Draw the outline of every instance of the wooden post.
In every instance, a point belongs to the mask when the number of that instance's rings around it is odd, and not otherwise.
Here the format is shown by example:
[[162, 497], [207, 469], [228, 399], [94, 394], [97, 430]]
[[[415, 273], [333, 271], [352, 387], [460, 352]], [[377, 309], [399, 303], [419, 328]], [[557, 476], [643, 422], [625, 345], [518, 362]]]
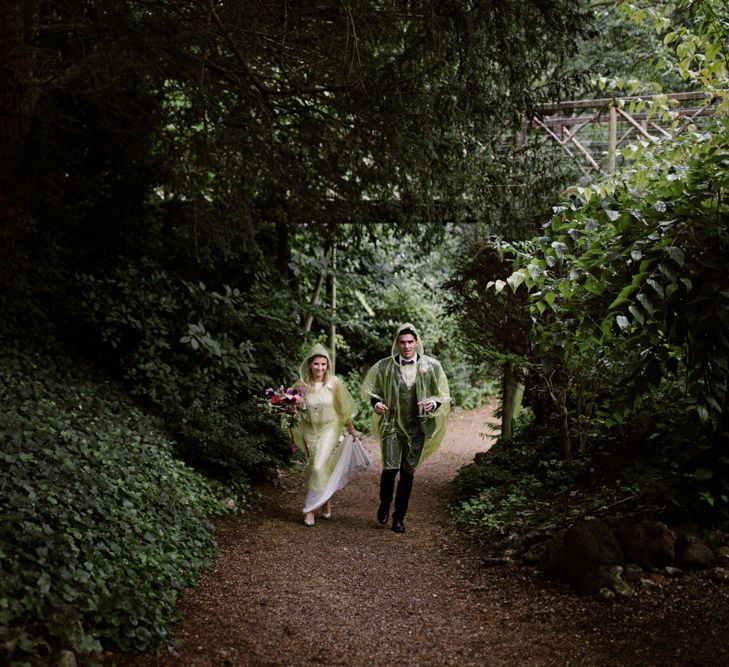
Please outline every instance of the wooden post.
[[616, 170], [617, 133], [617, 111], [614, 105], [609, 108], [609, 125], [608, 148], [608, 170], [610, 174], [614, 174]]

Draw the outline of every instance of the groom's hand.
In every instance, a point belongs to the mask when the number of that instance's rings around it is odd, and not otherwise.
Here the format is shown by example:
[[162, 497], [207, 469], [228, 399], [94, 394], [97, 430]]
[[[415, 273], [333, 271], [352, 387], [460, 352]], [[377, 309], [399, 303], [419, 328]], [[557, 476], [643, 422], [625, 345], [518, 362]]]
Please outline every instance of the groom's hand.
[[374, 405], [374, 411], [378, 414], [382, 415], [383, 414], [388, 410], [388, 406], [382, 402], [379, 402]]

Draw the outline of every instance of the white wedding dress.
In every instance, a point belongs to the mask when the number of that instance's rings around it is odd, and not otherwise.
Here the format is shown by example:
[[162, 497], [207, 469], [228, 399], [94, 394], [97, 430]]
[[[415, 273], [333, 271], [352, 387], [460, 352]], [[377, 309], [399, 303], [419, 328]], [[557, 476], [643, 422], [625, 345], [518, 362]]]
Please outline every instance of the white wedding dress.
[[328, 501], [334, 493], [345, 486], [358, 474], [372, 465], [367, 453], [359, 439], [350, 435], [348, 435], [338, 442], [330, 456], [336, 461], [330, 475], [324, 481], [323, 488], [309, 488], [305, 501], [303, 512], [308, 513], [320, 507]]

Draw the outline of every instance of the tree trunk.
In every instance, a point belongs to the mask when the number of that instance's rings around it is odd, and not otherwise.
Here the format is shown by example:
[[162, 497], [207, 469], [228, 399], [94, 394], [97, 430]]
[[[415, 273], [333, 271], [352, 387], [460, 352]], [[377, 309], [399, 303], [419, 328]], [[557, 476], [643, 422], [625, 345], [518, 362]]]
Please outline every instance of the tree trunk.
[[513, 435], [513, 427], [515, 415], [515, 407], [519, 380], [518, 375], [510, 366], [505, 366], [503, 374], [502, 397], [501, 439], [510, 439]]
[[307, 315], [304, 326], [305, 333], [310, 333], [314, 316], [313, 312], [319, 303], [321, 291], [326, 277], [326, 270], [331, 254], [333, 247], [330, 247], [327, 251], [324, 257], [324, 262], [325, 266], [318, 278], [309, 304], [311, 312]]

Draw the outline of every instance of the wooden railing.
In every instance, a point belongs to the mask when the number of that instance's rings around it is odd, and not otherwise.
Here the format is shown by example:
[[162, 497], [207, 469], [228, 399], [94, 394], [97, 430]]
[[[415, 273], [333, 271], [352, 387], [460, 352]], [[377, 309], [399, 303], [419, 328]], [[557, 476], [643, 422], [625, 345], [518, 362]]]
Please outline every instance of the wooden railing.
[[[521, 144], [537, 141], [556, 141], [570, 157], [576, 160], [585, 175], [597, 172], [614, 173], [619, 159], [619, 147], [636, 133], [640, 134], [644, 140], [655, 141], [673, 138], [688, 127], [701, 124], [701, 119], [714, 113], [713, 103], [706, 103], [706, 94], [698, 92], [687, 92], [662, 95], [660, 100], [670, 100], [672, 117], [682, 120], [677, 127], [671, 120], [662, 120], [662, 114], [643, 111], [659, 98], [651, 96], [581, 100], [542, 105], [534, 116], [525, 122], [520, 140]], [[589, 110], [594, 112], [588, 115], [583, 112]]]

